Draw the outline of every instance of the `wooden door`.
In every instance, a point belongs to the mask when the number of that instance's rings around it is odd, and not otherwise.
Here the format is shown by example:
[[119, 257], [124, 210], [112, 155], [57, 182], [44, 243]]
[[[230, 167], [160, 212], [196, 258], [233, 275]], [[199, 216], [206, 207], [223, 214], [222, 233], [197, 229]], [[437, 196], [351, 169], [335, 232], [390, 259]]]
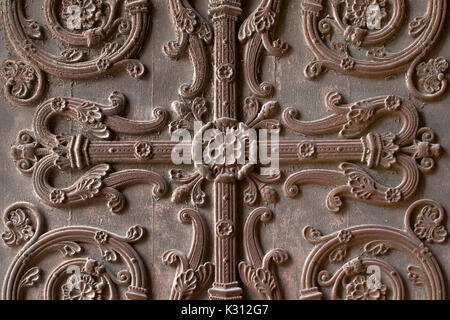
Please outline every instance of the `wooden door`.
[[[0, 206], [3, 213], [2, 246], [0, 250], [0, 276], [3, 280], [2, 299], [446, 299], [450, 256], [448, 252], [446, 209], [450, 209], [450, 164], [446, 149], [450, 144], [447, 82], [449, 44], [447, 0], [408, 1], [400, 0], [54, 0], [3, 0], [0, 36], [1, 90], [0, 149]], [[204, 155], [212, 145], [235, 156], [230, 162], [214, 151], [207, 162]], [[254, 140], [235, 138], [256, 132]]]

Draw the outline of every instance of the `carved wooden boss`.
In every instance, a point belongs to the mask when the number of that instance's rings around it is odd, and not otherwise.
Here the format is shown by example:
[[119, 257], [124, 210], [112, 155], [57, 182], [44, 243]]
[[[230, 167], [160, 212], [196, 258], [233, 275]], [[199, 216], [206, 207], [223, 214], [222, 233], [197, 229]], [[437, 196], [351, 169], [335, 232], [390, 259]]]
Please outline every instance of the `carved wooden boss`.
[[[302, 184], [318, 184], [333, 188], [326, 200], [327, 209], [336, 213], [343, 207], [343, 197], [386, 206], [411, 198], [418, 187], [421, 175], [432, 170], [441, 149], [431, 128], [419, 128], [419, 114], [406, 100], [396, 96], [383, 96], [346, 104], [338, 92], [330, 92], [324, 100], [332, 115], [316, 121], [300, 121], [296, 109], [284, 108], [283, 119], [288, 128], [306, 137], [337, 132], [341, 138], [334, 140], [309, 139], [281, 141], [278, 148], [280, 164], [296, 164], [334, 161], [340, 163], [339, 170], [303, 169], [285, 179], [284, 190], [287, 197], [296, 197]], [[114, 171], [111, 166], [117, 163], [156, 165], [169, 162], [177, 143], [168, 141], [111, 140], [117, 134], [141, 135], [162, 130], [168, 122], [168, 113], [162, 108], [154, 108], [154, 119], [147, 121], [132, 121], [120, 116], [126, 104], [125, 96], [115, 91], [109, 98], [109, 105], [76, 98], [56, 97], [41, 103], [35, 112], [31, 129], [21, 131], [11, 153], [19, 171], [30, 176], [37, 196], [49, 206], [65, 208], [96, 198], [104, 198], [112, 212], [119, 212], [126, 202], [119, 189], [134, 182], [154, 184], [153, 195], [159, 199], [169, 191], [168, 183], [156, 172], [140, 169]], [[170, 130], [181, 128], [192, 130], [194, 121], [206, 118], [209, 111], [202, 93], [212, 77], [214, 91], [213, 118], [204, 126], [221, 130], [244, 128], [280, 129], [280, 123], [273, 119], [280, 106], [274, 100], [262, 104], [257, 98], [272, 98], [275, 87], [259, 78], [260, 60], [264, 54], [280, 57], [289, 49], [287, 43], [272, 39], [282, 0], [261, 0], [258, 8], [237, 27], [242, 13], [240, 0], [208, 0], [211, 24], [197, 13], [187, 0], [168, 0], [177, 38], [162, 48], [168, 57], [177, 59], [187, 50], [194, 69], [193, 82], [180, 86], [179, 93], [183, 100], [172, 103], [180, 118], [170, 123]], [[104, 75], [122, 68], [135, 78], [142, 76], [146, 67], [134, 58], [144, 41], [149, 13], [149, 0], [100, 1], [44, 0], [44, 14], [49, 32], [68, 47], [58, 55], [49, 53], [34, 42], [45, 33], [42, 27], [24, 15], [25, 0], [4, 0], [3, 4], [5, 29], [11, 43], [26, 63], [10, 60], [3, 62], [2, 75], [6, 80], [5, 95], [13, 105], [36, 105], [44, 90], [44, 72], [61, 78], [84, 79]], [[279, 171], [267, 176], [260, 173], [261, 164], [241, 166], [235, 163], [223, 165], [196, 165], [191, 172], [180, 169], [172, 169], [169, 176], [179, 186], [172, 191], [172, 202], [184, 202], [188, 197], [197, 208], [206, 202], [206, 194], [201, 188], [206, 182], [214, 185], [214, 264], [202, 261], [206, 243], [206, 225], [197, 211], [185, 209], [180, 212], [180, 221], [193, 223], [194, 239], [189, 255], [173, 249], [164, 254], [163, 262], [178, 265], [171, 295], [172, 299], [189, 299], [198, 294], [214, 274], [214, 281], [209, 293], [211, 299], [241, 299], [243, 291], [237, 273], [244, 285], [262, 298], [280, 299], [281, 292], [273, 266], [288, 259], [288, 252], [277, 248], [264, 255], [255, 231], [259, 221], [269, 221], [273, 214], [264, 207], [256, 209], [249, 215], [244, 228], [244, 251], [248, 261], [238, 264], [236, 236], [238, 208], [237, 184], [245, 180], [244, 201], [252, 206], [260, 199], [267, 203], [275, 203], [279, 197], [270, 184], [282, 179]], [[301, 4], [304, 38], [317, 58], [304, 69], [308, 78], [315, 77], [326, 68], [357, 77], [384, 77], [407, 70], [407, 85], [412, 95], [425, 100], [435, 99], [445, 92], [447, 84], [444, 74], [449, 64], [442, 58], [422, 62], [440, 34], [446, 14], [446, 0], [428, 0], [428, 9], [424, 16], [414, 19], [410, 26], [410, 33], [415, 39], [410, 46], [397, 53], [388, 52], [381, 46], [395, 35], [404, 21], [405, 5], [404, 0], [392, 0], [388, 15], [385, 1], [335, 0], [331, 1], [305, 0]], [[430, 298], [445, 298], [445, 284], [439, 267], [430, 252], [420, 240], [442, 242], [447, 233], [442, 224], [444, 210], [431, 200], [423, 200], [411, 206], [405, 219], [405, 231], [382, 226], [358, 226], [327, 236], [310, 227], [305, 228], [305, 238], [318, 245], [307, 259], [301, 285], [301, 298], [321, 298], [320, 286], [333, 286], [333, 298], [338, 298], [344, 275], [352, 278], [346, 288], [347, 298], [356, 298], [362, 293], [357, 291], [369, 281], [364, 272], [368, 266], [377, 265], [387, 274], [396, 299], [404, 298], [404, 285], [390, 265], [379, 258], [389, 250], [399, 250], [414, 257], [417, 265], [408, 270], [412, 281], [424, 285]], [[77, 279], [93, 286], [95, 299], [102, 296], [102, 290], [109, 290], [109, 298], [116, 298], [115, 284], [128, 284], [127, 298], [145, 298], [149, 295], [143, 263], [127, 242], [138, 241], [144, 229], [138, 227], [131, 228], [126, 238], [88, 227], [67, 227], [42, 234], [41, 219], [36, 209], [28, 204], [19, 203], [7, 209], [4, 218], [7, 229], [2, 237], [8, 245], [26, 244], [10, 267], [3, 291], [4, 298], [17, 299], [21, 289], [34, 284], [40, 276], [38, 268], [26, 268], [28, 262], [49, 250], [60, 249], [69, 259], [50, 275], [45, 285], [47, 298], [54, 298], [59, 276], [72, 265], [82, 267], [83, 277]], [[84, 242], [98, 246], [107, 262], [121, 254], [128, 266], [114, 281], [99, 263], [93, 260], [73, 258], [80, 250], [76, 242]], [[325, 256], [335, 263], [343, 263], [352, 238], [364, 243], [364, 254], [344, 264], [334, 275], [326, 271], [317, 272]], [[374, 169], [395, 167], [401, 170], [404, 179], [396, 186], [384, 186], [375, 181], [361, 166]], [[246, 83], [253, 95], [243, 101], [237, 101], [238, 56], [237, 51], [238, 40], [245, 45], [244, 70]], [[62, 115], [81, 125], [83, 133], [75, 136], [53, 134], [49, 121], [57, 115]], [[66, 188], [55, 188], [49, 183], [50, 171], [72, 169], [86, 171], [76, 182]], [[400, 132], [364, 133], [377, 118], [396, 114], [402, 121]], [[351, 57], [350, 46], [373, 48], [368, 51], [369, 61]], [[381, 284], [366, 294], [383, 299], [387, 286]], [[69, 281], [62, 288], [65, 298], [73, 298], [73, 288], [79, 288]], [[412, 212], [419, 207], [424, 207], [411, 228]], [[238, 108], [243, 108], [247, 116], [243, 123], [238, 118]], [[212, 43], [212, 71], [207, 48]], [[335, 34], [344, 37], [344, 42], [334, 41]], [[87, 52], [89, 47], [101, 49]]]

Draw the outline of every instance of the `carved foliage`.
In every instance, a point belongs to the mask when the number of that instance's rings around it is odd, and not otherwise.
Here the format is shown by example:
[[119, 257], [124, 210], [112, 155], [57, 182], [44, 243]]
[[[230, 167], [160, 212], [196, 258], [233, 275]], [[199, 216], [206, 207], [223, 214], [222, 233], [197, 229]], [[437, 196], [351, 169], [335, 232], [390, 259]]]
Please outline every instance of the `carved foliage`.
[[259, 221], [266, 223], [272, 219], [273, 215], [271, 211], [263, 207], [252, 211], [247, 219], [244, 229], [244, 244], [245, 252], [248, 262], [241, 262], [239, 265], [239, 271], [241, 278], [245, 285], [262, 299], [273, 300], [277, 300], [282, 299], [281, 291], [275, 271], [275, 265], [285, 263], [289, 257], [287, 252], [283, 249], [273, 249], [263, 256], [263, 251], [259, 242], [257, 229], [257, 225]]
[[[395, 187], [384, 186], [379, 183], [358, 165], [347, 162], [340, 163], [340, 171], [314, 169], [303, 170], [293, 174], [286, 180], [284, 188], [286, 195], [293, 197], [299, 193], [298, 185], [310, 183], [336, 187], [328, 196], [326, 202], [328, 209], [334, 212], [339, 212], [343, 205], [341, 196], [349, 197], [374, 204], [393, 204], [411, 197], [417, 191], [419, 176], [419, 170], [426, 173], [432, 169], [440, 153], [440, 145], [434, 143], [435, 136], [432, 130], [428, 128], [419, 128], [419, 120], [417, 111], [403, 100], [395, 96], [379, 97], [369, 99], [350, 104], [343, 104], [343, 97], [335, 92], [331, 92], [326, 99], [326, 104], [333, 114], [325, 118], [314, 121], [299, 121], [297, 112], [293, 109], [286, 109], [283, 115], [284, 120], [289, 128], [301, 134], [316, 135], [339, 131], [340, 135], [346, 138], [359, 137], [378, 117], [395, 114], [399, 116], [402, 122], [402, 129], [396, 134], [389, 132], [380, 134], [371, 132], [358, 140], [339, 141], [334, 154], [330, 154], [327, 148], [323, 150], [324, 156], [319, 148], [313, 145], [335, 146], [335, 141], [302, 142], [299, 146], [299, 161], [304, 161], [311, 157], [325, 161], [343, 159], [357, 161], [366, 164], [368, 168], [398, 168], [402, 171], [403, 180]], [[348, 152], [346, 157], [338, 156], [344, 152]]]
[[[11, 263], [4, 281], [3, 290], [3, 299], [14, 300], [23, 298], [27, 288], [34, 287], [42, 284], [45, 299], [83, 300], [116, 299], [120, 298], [118, 286], [128, 286], [124, 296], [129, 299], [146, 299], [148, 290], [146, 286], [147, 279], [142, 260], [130, 244], [140, 240], [144, 233], [144, 229], [138, 225], [129, 229], [126, 237], [122, 237], [97, 228], [75, 226], [58, 228], [43, 234], [43, 224], [41, 216], [35, 207], [28, 203], [16, 203], [5, 210], [4, 220], [15, 219], [18, 211], [35, 232], [28, 232], [29, 237], [22, 237], [23, 247]], [[43, 273], [36, 263], [54, 252], [61, 252], [64, 261], [52, 271]], [[84, 245], [98, 248], [103, 258], [103, 263], [90, 257], [82, 257]], [[114, 275], [106, 264], [118, 262], [119, 257], [126, 267]], [[11, 237], [3, 237], [7, 245], [11, 245]], [[14, 228], [20, 226], [15, 223]], [[6, 226], [11, 230], [11, 225]]]
[[[410, 24], [409, 32], [411, 36], [415, 38], [413, 42], [398, 52], [388, 52], [384, 45], [393, 39], [404, 24], [406, 8], [404, 0], [394, 0], [388, 8], [386, 0], [361, 0], [327, 1], [305, 0], [302, 4], [303, 33], [309, 47], [316, 57], [305, 69], [305, 76], [309, 79], [315, 78], [326, 68], [353, 76], [369, 78], [378, 78], [400, 73], [408, 67], [407, 86], [411, 94], [426, 101], [435, 99], [443, 94], [448, 86], [443, 74], [446, 68], [442, 58], [421, 63], [417, 69], [420, 87], [425, 88], [422, 92], [417, 90], [413, 79], [416, 67], [426, 56], [434, 46], [441, 33], [446, 14], [446, 2], [442, 0], [427, 1], [427, 10], [424, 16], [414, 18]], [[345, 46], [350, 45], [367, 48], [368, 61], [352, 57], [348, 49], [341, 50], [342, 46], [335, 38], [335, 34], [345, 40]], [[325, 9], [329, 5], [329, 15], [322, 17]]]
[[[304, 237], [316, 246], [306, 259], [302, 274], [300, 299], [316, 299], [325, 297], [322, 288], [331, 288], [331, 299], [364, 300], [374, 300], [387, 299], [400, 300], [406, 298], [406, 289], [400, 274], [387, 260], [390, 251], [396, 250], [413, 260], [416, 265], [407, 266], [408, 277], [414, 284], [425, 286], [428, 299], [445, 299], [445, 285], [440, 268], [430, 250], [420, 242], [419, 238], [424, 239], [422, 229], [412, 231], [410, 221], [412, 211], [421, 208], [421, 212], [417, 218], [416, 223], [422, 224], [423, 215], [432, 211], [436, 213], [432, 217], [442, 219], [444, 215], [442, 207], [432, 200], [420, 200], [411, 205], [405, 216], [405, 231], [386, 226], [370, 225], [355, 226], [329, 235], [323, 236], [316, 230], [310, 227], [304, 229]], [[341, 265], [334, 274], [324, 269], [328, 253], [330, 262]], [[364, 243], [362, 254], [350, 259], [349, 248], [358, 246]], [[336, 250], [342, 247], [343, 240], [345, 241], [346, 251], [342, 253], [340, 259], [332, 259]], [[444, 229], [441, 225], [439, 241], [445, 239]], [[440, 222], [435, 222], [432, 226], [437, 227]], [[345, 296], [340, 296], [343, 290]]]
[[[34, 63], [42, 70], [56, 76], [71, 79], [86, 79], [106, 74], [117, 68], [124, 68], [132, 77], [139, 78], [144, 74], [144, 67], [141, 62], [129, 58], [137, 54], [145, 39], [148, 20], [148, 1], [125, 0], [120, 2], [115, 0], [100, 1], [94, 0], [46, 0], [43, 4], [45, 22], [52, 36], [59, 40], [66, 48], [59, 55], [48, 52], [45, 48], [37, 44], [34, 40], [43, 38], [43, 30], [34, 20], [25, 18], [24, 10], [27, 0], [9, 0], [3, 2], [4, 18], [4, 23], [7, 35], [11, 43], [19, 55]], [[84, 50], [88, 48], [94, 48], [97, 50]], [[122, 3], [124, 8], [119, 8]], [[118, 14], [123, 11], [123, 15]]]
[[210, 281], [214, 272], [214, 266], [211, 262], [202, 263], [207, 244], [206, 239], [206, 225], [201, 216], [195, 211], [191, 209], [183, 209], [179, 214], [179, 218], [182, 223], [192, 223], [193, 227], [193, 238], [191, 248], [187, 256], [183, 253], [177, 250], [170, 250], [164, 253], [163, 258], [163, 263], [167, 265], [177, 265], [177, 270], [173, 283], [170, 300], [189, 300], [195, 297]]
[[0, 71], [1, 75], [5, 81], [4, 92], [7, 99], [15, 106], [32, 106], [41, 98], [45, 87], [43, 75], [39, 69], [29, 64], [27, 64], [21, 61], [5, 60], [2, 64]]

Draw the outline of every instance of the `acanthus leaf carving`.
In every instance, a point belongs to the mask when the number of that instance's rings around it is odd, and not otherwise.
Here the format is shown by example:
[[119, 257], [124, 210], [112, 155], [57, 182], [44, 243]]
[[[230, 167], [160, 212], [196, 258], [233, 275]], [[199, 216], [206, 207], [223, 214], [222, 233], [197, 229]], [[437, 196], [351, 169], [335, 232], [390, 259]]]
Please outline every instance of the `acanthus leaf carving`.
[[206, 249], [206, 225], [199, 213], [191, 209], [184, 209], [179, 212], [179, 220], [183, 223], [192, 223], [193, 229], [193, 238], [191, 247], [188, 256], [177, 250], [170, 250], [164, 253], [162, 260], [165, 265], [177, 265], [176, 275], [174, 279], [170, 299], [173, 300], [189, 300], [195, 297], [209, 282], [214, 272], [214, 265], [209, 262], [202, 263], [204, 253]]
[[241, 42], [246, 43], [244, 64], [245, 78], [251, 92], [257, 96], [267, 98], [272, 96], [274, 92], [273, 85], [267, 82], [260, 82], [259, 77], [259, 71], [260, 61], [264, 52], [270, 56], [281, 57], [286, 53], [289, 47], [288, 44], [278, 39], [273, 41], [272, 36], [279, 17], [280, 12], [281, 0], [261, 0], [260, 4], [254, 12], [244, 21], [239, 30], [238, 38]]

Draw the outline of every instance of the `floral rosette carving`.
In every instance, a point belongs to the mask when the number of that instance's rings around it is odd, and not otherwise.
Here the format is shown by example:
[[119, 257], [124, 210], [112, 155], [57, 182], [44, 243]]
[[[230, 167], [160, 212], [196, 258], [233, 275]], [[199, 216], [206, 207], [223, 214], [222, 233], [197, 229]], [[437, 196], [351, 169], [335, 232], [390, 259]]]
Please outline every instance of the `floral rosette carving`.
[[[268, 102], [261, 106], [258, 100], [252, 97], [246, 99], [244, 109], [248, 116], [245, 123], [229, 118], [221, 118], [210, 122], [205, 125], [196, 133], [192, 145], [191, 155], [196, 154], [196, 148], [203, 150], [208, 148], [211, 150], [216, 149], [222, 151], [211, 156], [206, 163], [194, 159], [195, 172], [187, 172], [182, 169], [172, 169], [170, 173], [171, 179], [176, 183], [181, 185], [172, 192], [172, 202], [179, 203], [185, 201], [190, 196], [192, 204], [200, 207], [206, 203], [206, 194], [202, 189], [203, 181], [212, 181], [229, 183], [236, 181], [247, 181], [247, 186], [244, 191], [244, 201], [252, 205], [256, 203], [259, 197], [265, 202], [274, 203], [279, 200], [278, 193], [270, 184], [278, 182], [281, 178], [281, 172], [276, 170], [270, 174], [260, 174], [260, 167], [256, 165], [256, 159], [245, 159], [245, 153], [255, 147], [257, 143], [257, 137], [253, 136], [250, 128], [257, 129], [278, 130], [280, 126], [279, 122], [272, 118], [277, 112], [279, 108], [278, 102]], [[195, 113], [199, 108], [193, 106], [191, 110], [187, 109], [185, 105], [179, 103], [175, 104], [177, 110], [185, 110], [177, 113], [186, 115], [184, 119], [177, 120], [176, 124], [186, 129], [192, 129], [192, 118], [200, 119]], [[203, 137], [206, 131], [214, 132], [213, 136]], [[232, 156], [226, 154], [228, 150], [232, 150]]]
[[[408, 209], [405, 215], [405, 231], [388, 226], [374, 225], [366, 225], [356, 226], [325, 236], [311, 227], [304, 228], [304, 238], [316, 246], [306, 259], [301, 279], [300, 299], [323, 299], [321, 298], [356, 300], [402, 300], [407, 297], [423, 299], [420, 292], [415, 292], [414, 287], [409, 288], [400, 275], [400, 271], [392, 265], [389, 257], [390, 251], [396, 251], [414, 261], [414, 265], [407, 266], [408, 278], [413, 284], [424, 286], [427, 299], [445, 299], [445, 283], [442, 277], [442, 272], [436, 260], [431, 252], [420, 240], [425, 239], [423, 229], [411, 229], [411, 223], [412, 213], [421, 209], [415, 223], [422, 226], [423, 216], [432, 212], [432, 219], [440, 219], [434, 226], [438, 225], [445, 214], [441, 206], [432, 200], [421, 200], [412, 204]], [[329, 263], [338, 265], [333, 273], [328, 271]], [[342, 241], [345, 237], [349, 241], [345, 241], [345, 250], [342, 249]], [[340, 259], [334, 259], [337, 251], [341, 252]], [[436, 238], [440, 240], [446, 237], [440, 229], [440, 234], [443, 238]], [[350, 238], [342, 236], [351, 234]]]
[[[16, 203], [5, 210], [4, 220], [15, 219], [18, 211], [35, 232], [28, 232], [29, 237], [21, 238], [25, 241], [21, 250], [14, 259], [9, 268], [3, 284], [2, 298], [6, 300], [14, 300], [26, 298], [26, 292], [29, 288], [42, 287], [44, 298], [48, 300], [99, 300], [103, 299], [114, 300], [121, 298], [119, 287], [126, 286], [124, 296], [128, 299], [137, 300], [147, 299], [147, 277], [141, 259], [131, 244], [141, 239], [144, 233], [144, 229], [138, 225], [129, 229], [126, 238], [96, 228], [80, 226], [74, 226], [59, 228], [44, 233], [43, 226], [43, 219], [36, 207], [28, 203]], [[50, 255], [54, 256], [55, 253], [60, 253], [64, 261], [49, 272], [42, 273], [39, 263]], [[102, 257], [98, 259], [92, 258], [93, 253], [88, 250], [90, 256], [84, 258], [83, 249], [86, 245], [99, 249]], [[118, 262], [119, 256], [125, 267], [115, 275], [108, 263]], [[114, 261], [104, 256], [104, 250], [117, 257]], [[100, 234], [108, 234], [107, 238], [100, 244], [98, 240]], [[3, 238], [8, 246], [11, 241], [10, 237]], [[16, 228], [23, 225], [15, 224]], [[7, 223], [8, 228], [12, 227]]]

